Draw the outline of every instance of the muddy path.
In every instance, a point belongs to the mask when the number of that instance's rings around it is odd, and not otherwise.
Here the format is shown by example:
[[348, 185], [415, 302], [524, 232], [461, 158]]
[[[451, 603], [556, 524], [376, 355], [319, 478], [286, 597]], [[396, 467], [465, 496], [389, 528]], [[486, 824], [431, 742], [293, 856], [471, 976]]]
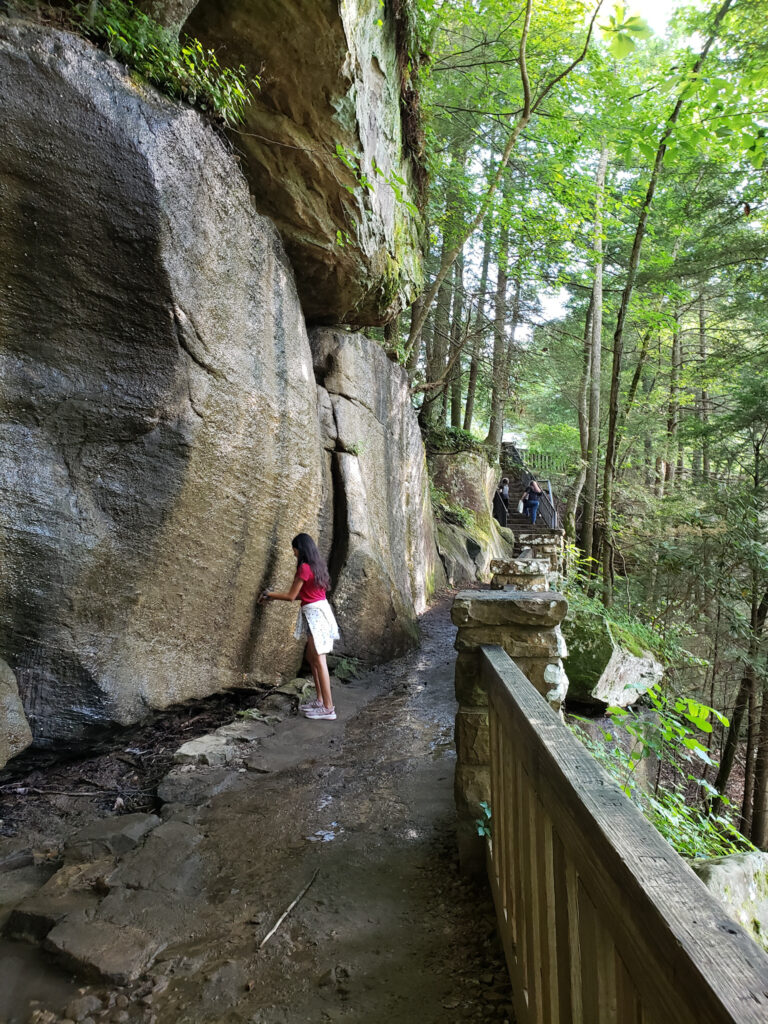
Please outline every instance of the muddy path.
[[[461, 879], [455, 856], [453, 797], [453, 633], [445, 600], [423, 617], [423, 643], [418, 651], [336, 690], [339, 721], [314, 723], [290, 714], [260, 739], [246, 761], [220, 767], [174, 769], [172, 784], [159, 787], [166, 800], [146, 837], [126, 853], [97, 862], [99, 897], [72, 914], [48, 936], [68, 931], [69, 954], [83, 969], [104, 963], [121, 984], [95, 980], [89, 985], [47, 965], [44, 952], [26, 943], [4, 942], [0, 974], [0, 1021], [45, 1024], [66, 1020], [133, 1022], [145, 1024], [291, 1024], [332, 1021], [390, 1022], [512, 1021], [511, 998], [487, 891]], [[263, 949], [259, 943], [311, 880], [308, 890]], [[130, 971], [151, 946], [154, 955], [146, 969]]]

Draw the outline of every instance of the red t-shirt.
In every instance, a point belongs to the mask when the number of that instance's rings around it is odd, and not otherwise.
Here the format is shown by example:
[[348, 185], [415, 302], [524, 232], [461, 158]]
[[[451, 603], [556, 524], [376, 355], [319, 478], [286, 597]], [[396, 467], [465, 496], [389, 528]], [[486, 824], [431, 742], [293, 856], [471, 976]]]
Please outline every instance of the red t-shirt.
[[304, 581], [299, 593], [299, 597], [302, 605], [313, 603], [326, 599], [326, 591], [316, 584], [313, 571], [307, 563], [302, 563], [297, 570], [298, 576]]

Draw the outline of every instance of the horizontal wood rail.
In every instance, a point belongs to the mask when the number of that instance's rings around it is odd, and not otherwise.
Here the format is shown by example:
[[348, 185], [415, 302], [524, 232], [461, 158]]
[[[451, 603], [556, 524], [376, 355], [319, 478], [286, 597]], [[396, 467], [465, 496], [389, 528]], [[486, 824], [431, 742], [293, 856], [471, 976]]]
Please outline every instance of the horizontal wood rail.
[[721, 906], [671, 847], [665, 842], [555, 714], [500, 646], [480, 647], [480, 672], [489, 703], [492, 829], [488, 863], [500, 929], [513, 984], [518, 1024], [763, 1024], [768, 1021], [768, 958]]

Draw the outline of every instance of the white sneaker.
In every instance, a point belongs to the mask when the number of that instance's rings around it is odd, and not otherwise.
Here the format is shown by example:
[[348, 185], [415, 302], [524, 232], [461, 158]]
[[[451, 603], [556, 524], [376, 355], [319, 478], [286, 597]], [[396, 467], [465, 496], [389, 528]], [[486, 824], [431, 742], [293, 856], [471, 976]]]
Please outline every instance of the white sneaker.
[[317, 708], [312, 708], [304, 712], [306, 717], [312, 719], [335, 720], [337, 719], [334, 706], [329, 709], [322, 705]]
[[317, 698], [313, 700], [299, 705], [298, 710], [302, 712], [305, 712], [309, 710], [318, 709], [323, 707], [322, 701]]

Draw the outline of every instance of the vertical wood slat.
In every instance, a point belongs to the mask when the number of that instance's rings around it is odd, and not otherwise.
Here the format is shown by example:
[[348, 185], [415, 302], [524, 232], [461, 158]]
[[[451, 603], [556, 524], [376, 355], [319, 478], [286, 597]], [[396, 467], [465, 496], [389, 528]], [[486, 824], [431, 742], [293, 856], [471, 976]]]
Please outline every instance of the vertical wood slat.
[[643, 1024], [643, 1014], [637, 990], [620, 956], [615, 952], [616, 989], [617, 993], [617, 1018], [620, 1024]]
[[525, 771], [519, 770], [518, 774], [521, 780], [520, 797], [520, 816], [521, 828], [518, 842], [521, 852], [520, 862], [521, 866], [523, 901], [522, 908], [524, 916], [523, 929], [525, 933], [526, 958], [525, 967], [530, 1018], [532, 1022], [542, 1022], [541, 976], [538, 960], [538, 902], [536, 889], [537, 881], [537, 870], [535, 845], [533, 841], [535, 833], [532, 803], [535, 799], [530, 780]]
[[555, 909], [554, 851], [554, 835], [551, 821], [539, 805], [537, 819], [538, 843], [540, 869], [539, 890], [541, 938], [540, 951], [543, 979], [544, 1014], [547, 1023], [560, 1021], [559, 992], [557, 981], [557, 931]]
[[[510, 803], [511, 797], [511, 778], [510, 773], [512, 765], [504, 735], [498, 718], [494, 716], [492, 720], [495, 724], [498, 754], [501, 759], [496, 772], [501, 784], [501, 812], [499, 842], [499, 857], [501, 868], [502, 899], [505, 916], [504, 925], [509, 939], [514, 945], [514, 909], [512, 895], [512, 886], [513, 882], [510, 852], [512, 824]], [[494, 826], [494, 836], [496, 831]]]
[[578, 875], [572, 862], [566, 861], [566, 884], [568, 915], [568, 939], [570, 954], [570, 983], [572, 1018], [573, 1024], [593, 1024], [585, 1019], [582, 992], [582, 947], [580, 934], [578, 889], [579, 885]]
[[521, 771], [515, 770], [513, 780], [513, 796], [510, 804], [514, 809], [514, 842], [511, 849], [512, 862], [514, 866], [514, 900], [517, 918], [516, 932], [518, 957], [518, 972], [523, 988], [523, 997], [526, 1007], [526, 1013], [530, 1015], [530, 985], [528, 975], [528, 960], [529, 940], [528, 931], [526, 927], [527, 903], [525, 896], [525, 887], [527, 879], [524, 869], [524, 831], [522, 827], [522, 812], [524, 779]]
[[599, 1016], [598, 983], [599, 985], [598, 960], [597, 926], [595, 909], [581, 879], [577, 878], [576, 897], [578, 909], [578, 939], [580, 951], [580, 987], [582, 998], [584, 1024], [601, 1024]]
[[506, 885], [504, 857], [505, 806], [506, 802], [502, 772], [502, 762], [499, 751], [499, 718], [489, 711], [488, 716], [488, 728], [490, 759], [490, 793], [492, 797], [492, 839], [493, 861], [492, 865], [495, 879], [502, 897], [503, 909], [506, 915], [507, 902], [504, 896]]
[[572, 1024], [575, 1018], [572, 1011], [571, 974], [571, 958], [566, 854], [561, 840], [556, 831], [552, 828], [552, 846], [553, 896], [555, 919], [555, 935], [554, 940], [555, 962], [554, 968], [558, 993], [559, 1016], [553, 1020], [553, 1024]]

